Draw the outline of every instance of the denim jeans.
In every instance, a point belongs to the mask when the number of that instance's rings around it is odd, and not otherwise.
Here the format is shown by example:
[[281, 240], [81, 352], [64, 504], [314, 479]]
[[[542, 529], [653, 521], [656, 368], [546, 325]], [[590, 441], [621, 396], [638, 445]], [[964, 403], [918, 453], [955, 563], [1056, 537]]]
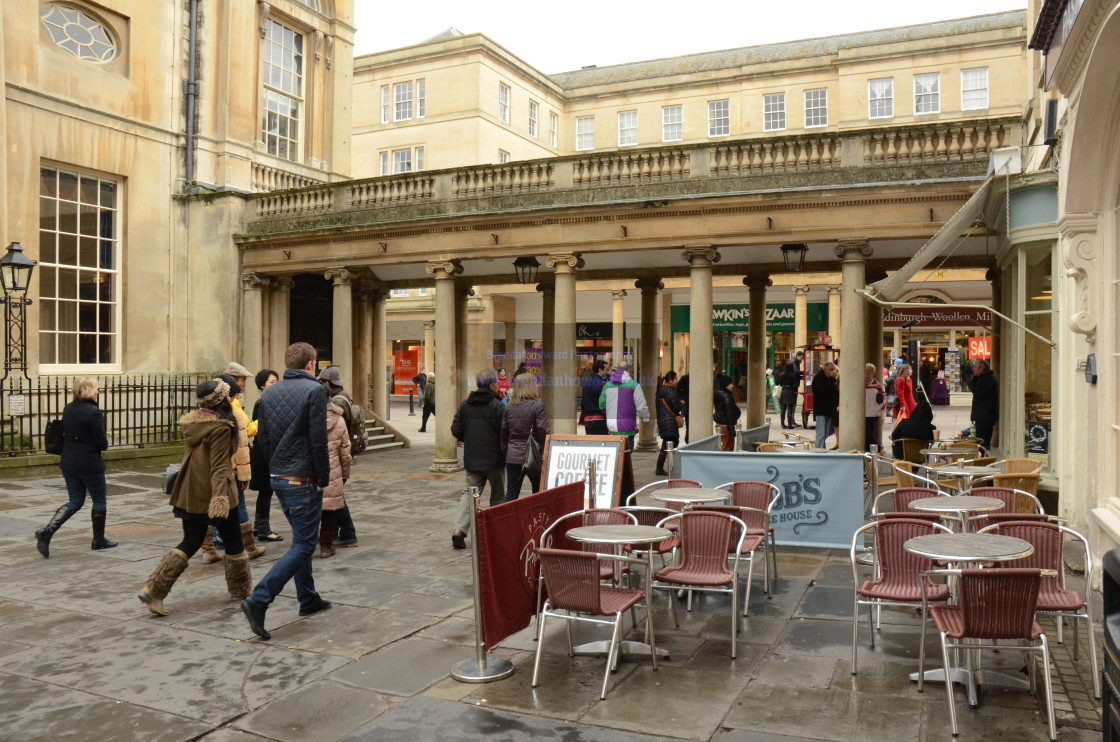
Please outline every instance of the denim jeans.
[[827, 447], [827, 438], [831, 435], [832, 425], [832, 417], [821, 415], [815, 415], [816, 428], [815, 447], [822, 449]]
[[268, 607], [288, 582], [294, 579], [297, 599], [301, 608], [308, 608], [316, 604], [319, 596], [315, 589], [312, 573], [312, 560], [318, 541], [322, 508], [322, 495], [314, 483], [293, 484], [283, 479], [273, 478], [271, 482], [274, 494], [292, 529], [292, 542], [289, 550], [277, 560], [269, 571], [259, 582], [247, 600]]
[[101, 472], [92, 474], [81, 474], [62, 472], [68, 491], [69, 499], [68, 506], [75, 511], [79, 510], [84, 504], [87, 491], [92, 499], [92, 512], [107, 512], [107, 504], [106, 497], [107, 491], [105, 474]]
[[[527, 476], [524, 472], [522, 464], [510, 464], [506, 463], [505, 468], [506, 486], [504, 502], [510, 502], [518, 499], [522, 487], [523, 481]], [[531, 488], [533, 495], [539, 491], [539, 485], [538, 481], [529, 478]]]

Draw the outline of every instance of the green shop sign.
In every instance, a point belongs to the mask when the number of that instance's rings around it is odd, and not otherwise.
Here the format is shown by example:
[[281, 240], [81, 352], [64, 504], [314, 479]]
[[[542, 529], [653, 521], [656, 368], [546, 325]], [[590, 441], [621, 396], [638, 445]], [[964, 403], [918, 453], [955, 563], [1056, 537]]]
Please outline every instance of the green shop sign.
[[[749, 304], [722, 304], [713, 306], [712, 315], [712, 327], [714, 332], [746, 332], [749, 328]], [[771, 332], [793, 331], [795, 320], [795, 304], [769, 304], [766, 308], [766, 329]], [[807, 308], [807, 331], [811, 333], [828, 330], [828, 303], [808, 303]], [[690, 331], [690, 305], [676, 305], [671, 307], [671, 328], [673, 333]]]

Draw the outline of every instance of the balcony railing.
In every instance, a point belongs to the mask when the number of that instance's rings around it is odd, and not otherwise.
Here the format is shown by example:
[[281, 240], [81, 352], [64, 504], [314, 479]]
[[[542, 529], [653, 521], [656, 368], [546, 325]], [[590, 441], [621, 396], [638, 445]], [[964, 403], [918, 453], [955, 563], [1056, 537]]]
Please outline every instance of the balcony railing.
[[[651, 198], [657, 198], [658, 187], [684, 189], [693, 194], [751, 188], [750, 184], [736, 184], [732, 179], [765, 178], [769, 176], [796, 176], [797, 185], [829, 185], [832, 181], [853, 183], [853, 177], [836, 175], [842, 169], [908, 168], [897, 177], [911, 179], [914, 167], [986, 162], [993, 149], [1021, 143], [1021, 124], [1018, 116], [880, 127], [807, 135], [803, 134], [585, 154], [494, 165], [472, 166], [318, 185], [255, 195], [257, 222], [249, 232], [269, 232], [266, 222], [276, 218], [320, 217], [333, 212], [428, 204], [455, 211], [456, 201], [465, 205], [472, 200], [516, 196], [552, 194], [558, 202], [587, 203], [590, 196], [579, 193], [596, 191], [595, 198], [610, 198], [610, 189], [648, 185]], [[891, 174], [882, 172], [867, 176], [867, 182], [880, 182]], [[782, 186], [771, 181], [764, 187]], [[936, 167], [928, 177], [938, 177]]]

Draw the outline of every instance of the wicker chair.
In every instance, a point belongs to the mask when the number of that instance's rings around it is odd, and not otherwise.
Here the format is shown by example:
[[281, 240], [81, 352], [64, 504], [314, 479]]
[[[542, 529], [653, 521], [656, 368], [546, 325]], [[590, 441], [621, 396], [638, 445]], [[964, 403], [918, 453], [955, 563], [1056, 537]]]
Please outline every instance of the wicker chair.
[[[950, 650], [965, 650], [960, 656], [976, 651], [993, 649], [1003, 651], [1014, 649], [1030, 652], [1042, 651], [1050, 741], [1057, 739], [1053, 702], [1048, 638], [1035, 618], [1043, 570], [1034, 569], [994, 568], [990, 569], [937, 570], [930, 573], [957, 576], [960, 596], [958, 605], [928, 605], [928, 598], [935, 596], [923, 581], [923, 613], [928, 611], [940, 635], [952, 734], [958, 736], [957, 716], [953, 698], [954, 682], [948, 682], [951, 671]], [[922, 621], [919, 648], [918, 691], [923, 691], [926, 622]], [[1035, 662], [1028, 663], [1033, 682]], [[1001, 644], [1001, 640], [1015, 643]]]
[[[1081, 534], [1064, 526], [1035, 519], [996, 522], [981, 531], [1018, 538], [1028, 542], [1035, 548], [1031, 555], [1014, 561], [1014, 566], [1052, 571], [1057, 575], [1042, 577], [1036, 612], [1054, 615], [1056, 619], [1058, 643], [1063, 643], [1063, 619], [1067, 617], [1086, 621], [1091, 671], [1094, 683], [1094, 693], [1097, 698], [1101, 696], [1100, 677], [1093, 633], [1093, 622], [1090, 604], [1079, 591], [1067, 590], [1063, 556], [1066, 539], [1079, 543], [1086, 564], [1085, 585], [1093, 585], [1093, 559], [1087, 539]], [[1074, 622], [1074, 660], [1079, 658], [1079, 624]]]
[[898, 512], [910, 511], [910, 503], [916, 500], [942, 496], [947, 496], [943, 491], [924, 487], [900, 487], [879, 493], [872, 504], [872, 515], [880, 515], [885, 512], [881, 506], [881, 502], [889, 498], [893, 505], [893, 511]]
[[1024, 513], [1043, 514], [1044, 510], [1039, 500], [1033, 494], [1011, 488], [983, 486], [970, 489], [967, 494], [974, 496], [995, 498], [1004, 502], [1004, 506], [996, 510], [980, 513], [970, 518], [973, 530], [978, 530], [987, 526], [992, 522], [988, 519], [994, 515]]
[[902, 450], [902, 459], [915, 464], [920, 464], [924, 463], [924, 458], [920, 451], [929, 447], [929, 442], [917, 439], [907, 438], [903, 438], [893, 442], [901, 444]]
[[[922, 573], [932, 567], [932, 561], [909, 553], [902, 547], [906, 540], [918, 536], [939, 533], [950, 533], [949, 529], [927, 520], [902, 518], [889, 518], [866, 524], [854, 533], [850, 554], [854, 589], [851, 674], [857, 674], [857, 661], [860, 605], [867, 605], [871, 648], [874, 648], [873, 608], [906, 606], [911, 609], [922, 602]], [[873, 579], [861, 583], [858, 573], [857, 550], [864, 535], [870, 532], [874, 534], [876, 545], [875, 573]], [[930, 600], [945, 601], [951, 597], [947, 585], [933, 585], [931, 581], [927, 588]]]
[[[619, 509], [589, 509], [576, 511], [559, 517], [543, 531], [539, 541], [541, 548], [560, 548], [588, 553], [613, 554], [613, 546], [609, 544], [597, 544], [573, 541], [567, 537], [567, 531], [575, 527], [597, 525], [638, 525], [636, 516]], [[608, 580], [617, 583], [622, 574], [628, 571], [628, 567], [619, 567], [614, 563], [605, 561], [600, 563], [600, 580]], [[536, 605], [538, 616], [541, 610], [545, 581], [543, 569], [538, 580]]]
[[1003, 472], [1009, 474], [1021, 474], [1023, 473], [1032, 474], [1040, 473], [1042, 466], [1041, 462], [1035, 459], [1027, 458], [1009, 458], [1003, 460]]
[[756, 448], [757, 452], [766, 453], [770, 453], [780, 451], [791, 447], [783, 443], [765, 442], [767, 443], [760, 443], [756, 444]]
[[[536, 656], [531, 686], [537, 687], [547, 617], [554, 617], [568, 620], [612, 625], [612, 633], [600, 698], [605, 699], [611, 671], [616, 667], [618, 648], [622, 633], [623, 614], [644, 600], [645, 594], [641, 589], [620, 588], [602, 584], [598, 578], [604, 567], [613, 572], [617, 566], [641, 562], [631, 557], [566, 550], [541, 548], [537, 552], [543, 576], [548, 580], [549, 594], [539, 614]], [[657, 669], [656, 647], [650, 605], [646, 605], [646, 641], [651, 647], [651, 659], [653, 670]], [[569, 629], [569, 657], [574, 652]]]
[[[638, 499], [641, 494], [659, 489], [690, 488], [699, 488], [703, 485], [697, 480], [678, 478], [669, 478], [671, 479], [658, 480], [643, 486], [635, 491], [626, 498], [625, 504], [628, 506], [639, 504]], [[666, 505], [675, 510], [681, 510], [680, 503], [667, 503]]]
[[[747, 573], [743, 598], [743, 616], [749, 616], [749, 604], [754, 562], [756, 553], [763, 552], [764, 582], [764, 593], [771, 598], [769, 563], [766, 553], [767, 547], [767, 535], [763, 533], [750, 533], [750, 526], [747, 524], [747, 533], [743, 537], [739, 532], [739, 528], [733, 524], [728, 547], [728, 557], [740, 562], [747, 561]], [[719, 505], [697, 505], [693, 510], [709, 512], [721, 512], [734, 517], [746, 524], [749, 518], [754, 517], [756, 524], [758, 518], [768, 518], [768, 513], [753, 508]], [[733, 551], [740, 543], [739, 550]]]
[[[736, 658], [737, 635], [740, 619], [738, 612], [738, 560], [728, 560], [729, 552], [741, 553], [747, 526], [738, 518], [719, 512], [710, 512], [692, 510], [673, 517], [680, 520], [681, 550], [680, 565], [660, 570], [653, 576], [652, 589], [668, 590], [670, 610], [675, 625], [679, 627], [676, 609], [676, 591], [681, 590], [730, 593], [732, 602], [731, 622], [731, 657]], [[733, 528], [737, 525], [739, 529], [739, 541], [729, 550]]]
[[717, 489], [729, 489], [731, 505], [748, 509], [740, 516], [747, 525], [749, 535], [768, 535], [769, 545], [764, 547], [769, 553], [771, 564], [771, 577], [776, 580], [778, 576], [776, 557], [775, 529], [770, 525], [770, 517], [781, 496], [781, 491], [776, 485], [766, 482], [749, 480], [725, 483], [717, 486]]
[[[619, 508], [635, 517], [638, 525], [655, 526], [662, 522], [669, 516], [675, 515], [677, 511], [664, 507], [628, 505]], [[674, 535], [652, 546], [653, 550], [660, 556], [663, 567], [667, 566], [665, 554], [674, 554], [679, 547], [680, 541], [679, 535]], [[629, 547], [632, 553], [638, 554], [645, 553], [646, 545]]]

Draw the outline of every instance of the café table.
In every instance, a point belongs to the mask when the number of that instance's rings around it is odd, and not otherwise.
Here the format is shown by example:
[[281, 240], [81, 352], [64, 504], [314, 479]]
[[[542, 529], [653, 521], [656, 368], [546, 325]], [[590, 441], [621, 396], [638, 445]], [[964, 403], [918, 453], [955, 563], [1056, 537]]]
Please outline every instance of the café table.
[[[624, 525], [596, 525], [575, 527], [566, 532], [567, 538], [584, 543], [614, 545], [616, 553], [621, 553], [625, 545], [651, 545], [672, 537], [672, 532], [667, 529], [654, 526], [622, 524]], [[622, 640], [619, 645], [619, 654], [643, 657], [649, 657], [651, 653], [650, 643], [627, 640]], [[601, 640], [584, 644], [574, 648], [574, 653], [581, 655], [605, 655], [609, 649], [610, 641]], [[653, 568], [653, 548], [646, 548], [647, 570], [644, 581], [646, 606], [652, 610], [652, 598], [651, 591]], [[668, 659], [669, 651], [663, 648], [658, 648], [656, 657]], [[653, 621], [651, 612], [646, 621]]]
[[689, 509], [692, 505], [725, 501], [730, 498], [730, 492], [725, 489], [684, 487], [682, 488], [663, 488], [652, 491], [649, 495], [652, 499], [667, 503], [678, 503], [685, 509]]
[[826, 448], [819, 448], [806, 445], [807, 446], [793, 446], [780, 448], [775, 452], [782, 453], [826, 453], [830, 450]]
[[964, 491], [970, 488], [972, 479], [983, 476], [1001, 473], [1001, 469], [994, 466], [979, 466], [953, 463], [929, 468], [930, 472], [936, 475], [943, 474], [955, 477], [960, 483], [960, 490]]
[[986, 512], [1001, 509], [1005, 504], [1002, 500], [995, 498], [964, 495], [957, 496], [942, 496], [919, 499], [910, 503], [910, 508], [918, 511], [951, 515], [962, 522], [962, 530], [967, 532], [969, 528], [969, 513]]
[[[975, 562], [999, 562], [1015, 560], [1031, 555], [1035, 549], [1029, 542], [1017, 538], [986, 533], [962, 533], [946, 534], [942, 533], [914, 537], [904, 543], [903, 548], [908, 552], [924, 558], [956, 564], [965, 564]], [[1023, 688], [1030, 687], [1027, 681], [999, 673], [972, 668], [972, 652], [968, 652], [968, 668], [953, 668], [949, 673], [952, 680], [967, 687], [969, 705], [975, 709], [978, 704], [977, 685]], [[946, 669], [925, 670], [925, 681], [944, 682], [946, 677]], [[910, 680], [916, 682], [919, 676], [916, 672], [909, 675]], [[956, 498], [930, 498], [935, 499], [960, 499]]]
[[946, 462], [951, 462], [956, 458], [965, 458], [971, 453], [967, 450], [948, 448], [932, 447], [919, 450], [919, 452], [927, 461], [933, 459], [942, 459]]

